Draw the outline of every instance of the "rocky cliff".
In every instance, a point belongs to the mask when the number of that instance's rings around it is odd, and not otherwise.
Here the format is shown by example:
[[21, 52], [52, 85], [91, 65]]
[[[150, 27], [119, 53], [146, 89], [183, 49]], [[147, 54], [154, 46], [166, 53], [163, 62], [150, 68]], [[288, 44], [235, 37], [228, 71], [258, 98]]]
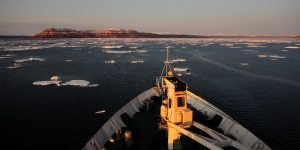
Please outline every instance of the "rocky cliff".
[[254, 35], [198, 35], [176, 34], [159, 34], [143, 32], [139, 32], [134, 30], [125, 30], [113, 28], [94, 30], [82, 30], [66, 29], [48, 28], [43, 30], [39, 33], [34, 35], [33, 37], [40, 38], [296, 38], [300, 40], [300, 36], [295, 37], [295, 36], [286, 35], [276, 36]]
[[60, 29], [52, 28], [48, 28], [46, 29], [45, 29], [39, 33], [34, 35], [34, 37], [41, 38], [155, 38], [160, 37], [160, 35], [151, 33], [138, 32], [134, 30], [130, 30], [112, 29], [108, 29], [92, 30], [88, 30], [82, 31], [71, 29]]

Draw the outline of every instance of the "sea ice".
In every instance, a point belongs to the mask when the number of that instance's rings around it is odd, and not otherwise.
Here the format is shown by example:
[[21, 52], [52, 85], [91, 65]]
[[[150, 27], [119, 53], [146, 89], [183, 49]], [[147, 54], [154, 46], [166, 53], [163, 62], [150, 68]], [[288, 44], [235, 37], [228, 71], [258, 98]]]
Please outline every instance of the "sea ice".
[[131, 47], [128, 48], [130, 49], [137, 49], [139, 47], [133, 46]]
[[27, 59], [20, 59], [14, 61], [17, 63], [19, 63], [31, 61], [45, 61], [45, 59], [39, 58], [31, 57]]
[[122, 45], [105, 45], [107, 46], [103, 46], [100, 48], [107, 49], [119, 49], [125, 47]]
[[248, 66], [250, 64], [246, 63], [240, 63], [241, 66]]
[[103, 62], [106, 64], [113, 64], [117, 62], [114, 60], [108, 60]]
[[181, 62], [186, 62], [188, 60], [179, 58], [178, 59], [174, 59], [171, 61], [172, 63]]
[[8, 66], [5, 68], [12, 69], [18, 68], [23, 66], [21, 65], [16, 63], [15, 62], [13, 66]]
[[94, 113], [96, 114], [102, 114], [106, 112], [105, 110], [100, 110], [96, 112]]
[[267, 58], [268, 57], [272, 59], [283, 59], [287, 57], [275, 55], [268, 55], [260, 54], [262, 55], [258, 55], [258, 57], [263, 58]]
[[61, 86], [60, 85], [61, 81], [37, 81], [32, 83], [34, 84], [32, 85], [40, 86], [53, 85]]
[[111, 50], [103, 50], [103, 52], [115, 54], [123, 54], [130, 53], [133, 51], [120, 50], [121, 51]]
[[134, 64], [139, 63], [144, 63], [144, 60], [134, 60], [130, 62]]
[[260, 58], [267, 58], [268, 56], [269, 55], [264, 55], [262, 54], [257, 56]]
[[9, 57], [4, 57], [0, 56], [0, 59], [11, 58]]
[[234, 47], [234, 44], [232, 43], [222, 43], [219, 45], [229, 47]]
[[181, 77], [183, 75], [180, 73], [178, 73], [177, 76]]
[[145, 50], [137, 50], [134, 52], [141, 53], [147, 53], [149, 51]]
[[90, 82], [85, 80], [70, 80], [70, 81], [62, 83], [60, 84], [64, 86], [70, 85], [68, 86], [86, 87], [96, 87], [100, 85], [96, 84], [90, 84]]
[[268, 56], [271, 58], [278, 59], [282, 59], [287, 58], [283, 56], [273, 55]]
[[176, 72], [185, 72], [189, 71], [189, 68], [174, 68], [172, 69]]
[[300, 47], [296, 46], [288, 46], [284, 48], [291, 49], [296, 49], [300, 48]]

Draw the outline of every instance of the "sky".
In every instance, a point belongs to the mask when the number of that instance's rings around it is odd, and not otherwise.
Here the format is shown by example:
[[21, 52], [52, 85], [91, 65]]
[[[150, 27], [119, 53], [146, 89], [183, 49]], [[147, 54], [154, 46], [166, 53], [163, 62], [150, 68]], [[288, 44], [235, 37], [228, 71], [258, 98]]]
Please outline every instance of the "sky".
[[89, 29], [108, 28], [112, 27], [126, 29], [132, 29], [145, 32], [168, 33], [201, 34], [233, 34], [268, 35], [275, 35], [300, 34], [300, 0], [0, 0], [0, 35], [31, 35], [38, 32], [47, 27], [68, 28], [72, 28], [80, 30]]

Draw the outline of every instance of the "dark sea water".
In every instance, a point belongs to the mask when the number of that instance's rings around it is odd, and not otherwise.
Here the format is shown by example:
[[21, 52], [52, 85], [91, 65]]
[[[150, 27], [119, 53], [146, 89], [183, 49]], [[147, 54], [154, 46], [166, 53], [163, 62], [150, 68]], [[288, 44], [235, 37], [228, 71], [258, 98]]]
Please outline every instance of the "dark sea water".
[[[187, 82], [190, 90], [206, 98], [230, 115], [264, 141], [273, 149], [299, 149], [300, 137], [300, 42], [292, 39], [51, 39], [0, 39], [0, 122], [1, 149], [81, 149], [107, 119], [126, 103], [145, 90], [155, 86], [155, 77], [160, 75], [165, 54], [165, 47], [170, 45], [171, 59], [185, 59], [185, 62], [174, 62], [172, 67], [190, 68], [189, 73], [181, 76], [182, 80]], [[95, 87], [81, 87], [48, 85], [50, 86], [33, 86], [34, 81], [46, 81], [55, 75], [59, 76], [63, 82], [74, 80], [85, 80], [100, 86]], [[118, 46], [122, 44], [122, 48], [107, 49], [101, 48], [108, 45]], [[103, 115], [94, 115], [97, 110], [107, 110]], [[30, 58], [38, 58], [42, 61], [25, 61]], [[14, 63], [21, 60], [25, 62]]]

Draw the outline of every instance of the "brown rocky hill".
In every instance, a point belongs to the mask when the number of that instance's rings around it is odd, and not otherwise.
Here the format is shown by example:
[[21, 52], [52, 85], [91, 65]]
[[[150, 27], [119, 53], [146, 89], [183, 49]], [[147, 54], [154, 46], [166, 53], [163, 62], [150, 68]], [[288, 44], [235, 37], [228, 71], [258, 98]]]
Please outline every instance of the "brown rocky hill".
[[155, 38], [160, 37], [160, 35], [151, 33], [138, 32], [134, 30], [130, 30], [112, 29], [108, 29], [92, 30], [88, 30], [82, 31], [71, 29], [60, 29], [52, 28], [48, 28], [46, 29], [45, 29], [39, 33], [34, 35], [34, 37], [41, 38]]

